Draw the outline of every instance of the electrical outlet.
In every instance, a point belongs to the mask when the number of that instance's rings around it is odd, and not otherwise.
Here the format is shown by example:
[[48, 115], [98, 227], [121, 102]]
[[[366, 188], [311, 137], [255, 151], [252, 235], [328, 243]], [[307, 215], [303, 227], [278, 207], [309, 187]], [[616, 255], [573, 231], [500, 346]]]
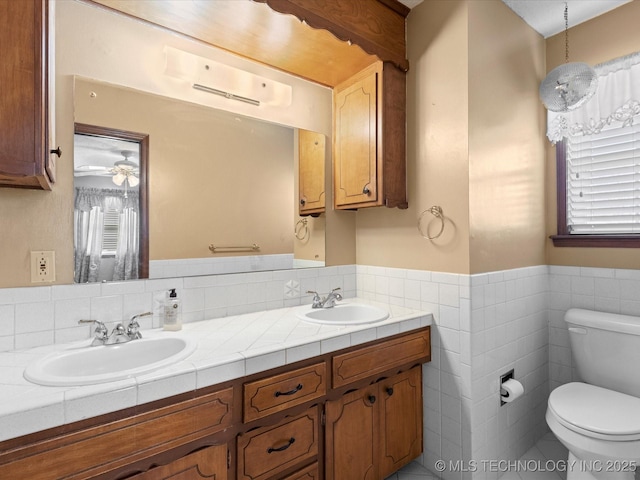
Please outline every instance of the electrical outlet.
[[51, 282], [55, 281], [55, 251], [31, 251], [31, 282], [36, 283]]

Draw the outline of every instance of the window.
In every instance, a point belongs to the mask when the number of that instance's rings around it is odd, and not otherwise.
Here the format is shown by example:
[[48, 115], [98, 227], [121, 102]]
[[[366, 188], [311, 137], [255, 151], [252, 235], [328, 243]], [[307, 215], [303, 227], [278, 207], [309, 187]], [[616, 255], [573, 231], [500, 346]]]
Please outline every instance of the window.
[[598, 77], [598, 88], [594, 96], [582, 106], [569, 112], [547, 112], [547, 137], [556, 144], [558, 234], [551, 237], [555, 246], [618, 247], [640, 247], [640, 51], [594, 66]]
[[102, 255], [116, 255], [119, 229], [119, 212], [114, 209], [107, 209], [104, 215], [102, 242]]
[[629, 126], [612, 125], [590, 135], [570, 135], [556, 145], [558, 181], [558, 235], [553, 237], [555, 246], [573, 246], [640, 247], [640, 123]]

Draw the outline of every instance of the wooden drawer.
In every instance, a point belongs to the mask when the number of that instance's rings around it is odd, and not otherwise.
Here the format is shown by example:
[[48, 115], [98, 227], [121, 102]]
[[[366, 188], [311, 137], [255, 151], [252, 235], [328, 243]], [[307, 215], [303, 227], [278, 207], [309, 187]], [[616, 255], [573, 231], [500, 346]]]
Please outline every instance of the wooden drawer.
[[318, 463], [317, 462], [303, 469], [298, 471], [291, 475], [282, 479], [284, 480], [318, 480], [320, 479], [318, 467]]
[[128, 480], [185, 480], [183, 479], [196, 480], [203, 479], [227, 480], [227, 445], [218, 445], [205, 448], [174, 461], [171, 464], [155, 467], [148, 471], [131, 477], [127, 477]]
[[233, 388], [223, 390], [128, 418], [64, 435], [16, 449], [0, 456], [0, 479], [27, 478], [31, 480], [48, 480], [52, 478], [84, 479], [113, 470], [223, 430], [232, 424]]
[[269, 478], [285, 470], [310, 461], [318, 454], [319, 433], [318, 408], [314, 407], [301, 415], [287, 420], [275, 426], [259, 428], [239, 436], [237, 442], [237, 480], [260, 480]]
[[430, 327], [426, 328], [420, 331], [347, 353], [334, 356], [332, 363], [332, 377], [333, 387], [336, 388], [377, 374], [411, 362], [425, 362], [430, 360]]
[[325, 361], [317, 364], [245, 384], [244, 389], [244, 412], [243, 416], [244, 422], [249, 422], [323, 396], [326, 392], [326, 366]]

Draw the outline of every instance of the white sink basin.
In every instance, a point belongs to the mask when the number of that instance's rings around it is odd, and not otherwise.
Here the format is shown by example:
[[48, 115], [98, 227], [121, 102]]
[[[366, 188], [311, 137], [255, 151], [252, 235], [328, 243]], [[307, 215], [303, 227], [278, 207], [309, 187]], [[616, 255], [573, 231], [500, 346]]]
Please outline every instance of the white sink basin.
[[390, 313], [380, 308], [374, 306], [363, 304], [338, 303], [333, 308], [320, 308], [314, 309], [308, 306], [300, 310], [297, 315], [301, 320], [313, 323], [339, 325], [349, 325], [373, 323], [387, 319]]
[[156, 338], [134, 340], [127, 343], [99, 346], [91, 346], [72, 348], [47, 355], [29, 365], [25, 370], [24, 375], [26, 379], [36, 384], [52, 386], [71, 386], [96, 384], [120, 380], [146, 373], [168, 366], [187, 357], [196, 349], [196, 342], [177, 337], [160, 337]]

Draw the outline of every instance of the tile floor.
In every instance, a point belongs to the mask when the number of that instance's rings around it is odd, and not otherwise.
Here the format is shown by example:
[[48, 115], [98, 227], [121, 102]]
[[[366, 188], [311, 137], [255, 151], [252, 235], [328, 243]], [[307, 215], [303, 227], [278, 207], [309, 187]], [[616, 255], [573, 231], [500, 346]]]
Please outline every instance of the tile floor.
[[[499, 480], [566, 480], [566, 472], [556, 471], [555, 465], [562, 466], [567, 459], [567, 449], [557, 440], [553, 434], [549, 432], [521, 457], [521, 464], [525, 465], [524, 471], [518, 467], [518, 471], [508, 471], [502, 474]], [[419, 464], [414, 462], [386, 479], [387, 480], [438, 480], [439, 478], [435, 474], [430, 472]], [[544, 468], [547, 464], [551, 468]], [[536, 468], [539, 464], [542, 468]]]

